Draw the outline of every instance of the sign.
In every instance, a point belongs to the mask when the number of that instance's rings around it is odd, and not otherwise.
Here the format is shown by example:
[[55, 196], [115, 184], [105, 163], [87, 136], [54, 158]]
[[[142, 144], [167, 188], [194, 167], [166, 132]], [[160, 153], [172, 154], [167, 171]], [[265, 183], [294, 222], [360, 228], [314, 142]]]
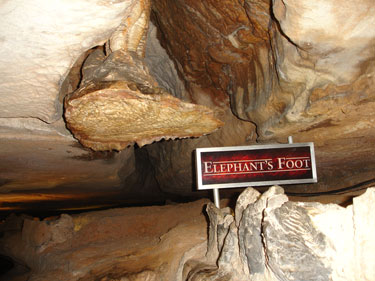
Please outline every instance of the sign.
[[313, 183], [317, 182], [317, 178], [314, 148], [313, 143], [296, 143], [292, 144], [260, 145], [231, 147], [201, 148], [196, 149], [196, 158], [197, 182], [199, 190], [210, 189], [241, 187], [283, 184]]

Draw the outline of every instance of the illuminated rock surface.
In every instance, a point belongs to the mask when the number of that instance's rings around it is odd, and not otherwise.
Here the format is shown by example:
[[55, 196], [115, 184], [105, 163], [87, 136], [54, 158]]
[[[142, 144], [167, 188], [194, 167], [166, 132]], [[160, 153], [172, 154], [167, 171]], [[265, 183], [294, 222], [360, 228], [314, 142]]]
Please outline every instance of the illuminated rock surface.
[[51, 122], [61, 118], [62, 105], [59, 99], [60, 84], [78, 57], [84, 52], [91, 48], [104, 43], [118, 27], [125, 17], [129, 16], [136, 1], [124, 0], [110, 4], [100, 0], [96, 1], [55, 1], [47, 3], [40, 1], [29, 2], [20, 0], [1, 3], [2, 16], [0, 20], [1, 32], [1, 47], [8, 55], [0, 57], [0, 73], [2, 78], [0, 82], [0, 117], [15, 118], [39, 118], [46, 122]]
[[[167, 93], [164, 89], [158, 87], [156, 80], [150, 74], [144, 61], [145, 43], [149, 19], [147, 7], [140, 7], [146, 11], [144, 17], [139, 16], [139, 20], [134, 20], [134, 25], [127, 22], [126, 34], [118, 37], [114, 33], [109, 41], [110, 50], [106, 50], [107, 57], [99, 48], [87, 57], [82, 68], [82, 79], [79, 89], [65, 97], [65, 118], [67, 126], [76, 138], [85, 146], [95, 150], [121, 150], [136, 143], [140, 146], [164, 139], [171, 139], [193, 137], [197, 137], [210, 133], [224, 124], [215, 118], [213, 111], [203, 106], [183, 102]], [[142, 24], [137, 22], [142, 19]]]
[[188, 280], [302, 280], [375, 280], [375, 239], [373, 234], [375, 230], [374, 215], [375, 189], [371, 188], [363, 195], [354, 199], [353, 205], [344, 208], [334, 204], [325, 205], [318, 203], [290, 202], [281, 187], [272, 187], [262, 195], [254, 189], [250, 188], [244, 191], [238, 199], [234, 216], [226, 209], [219, 210], [211, 203], [206, 207], [210, 220], [210, 227], [207, 259], [212, 262], [217, 261], [218, 267], [213, 269], [212, 265], [197, 264], [190, 272]]
[[223, 123], [214, 117], [214, 113], [206, 107], [183, 102], [167, 93], [144, 94], [139, 90], [126, 82], [122, 82], [89, 84], [77, 92], [66, 101], [65, 116], [69, 128], [82, 144], [95, 150], [121, 150], [132, 144], [136, 143], [140, 146], [164, 139], [195, 137], [210, 133], [218, 128]]

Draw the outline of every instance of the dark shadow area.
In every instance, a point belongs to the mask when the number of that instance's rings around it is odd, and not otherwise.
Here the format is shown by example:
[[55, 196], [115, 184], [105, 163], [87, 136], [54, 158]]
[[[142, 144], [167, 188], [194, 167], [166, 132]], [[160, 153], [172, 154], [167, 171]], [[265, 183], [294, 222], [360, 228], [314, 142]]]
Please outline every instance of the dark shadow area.
[[0, 276], [4, 275], [6, 273], [12, 269], [13, 267], [14, 269], [14, 264], [12, 260], [8, 257], [1, 255], [0, 256]]
[[30, 272], [29, 268], [14, 261], [9, 257], [2, 255], [0, 255], [0, 281], [10, 281], [15, 280], [20, 281], [24, 281], [28, 280], [29, 272]]
[[[70, 209], [67, 209], [67, 205], [71, 202], [69, 201], [63, 201], [41, 202], [34, 202], [27, 204], [23, 204], [22, 208], [8, 211], [0, 211], [0, 220], [3, 220], [7, 217], [13, 214], [20, 215], [24, 215], [33, 217], [37, 217], [40, 219], [44, 219], [50, 217], [58, 216], [64, 213], [69, 215], [78, 214], [89, 212], [105, 210], [117, 208], [143, 207], [150, 206], [161, 206], [166, 204], [164, 200], [157, 201], [144, 199], [141, 203], [140, 200], [121, 200], [124, 202], [116, 202], [116, 200], [111, 199], [107, 201], [107, 205], [98, 207], [94, 205], [95, 202], [91, 201], [85, 204], [84, 208], [79, 206], [73, 207], [73, 204], [70, 204]], [[101, 205], [104, 201], [100, 201]]]
[[157, 180], [155, 174], [155, 169], [152, 164], [147, 149], [143, 147], [143, 148], [135, 144], [134, 147], [135, 168], [133, 172], [128, 176], [127, 169], [131, 168], [125, 162], [123, 168], [119, 170], [118, 175], [123, 185], [122, 190], [123, 196], [134, 201], [140, 200], [144, 200], [150, 202], [150, 203], [154, 201], [156, 204], [160, 204], [161, 202], [165, 202], [166, 196], [160, 188], [159, 182]]

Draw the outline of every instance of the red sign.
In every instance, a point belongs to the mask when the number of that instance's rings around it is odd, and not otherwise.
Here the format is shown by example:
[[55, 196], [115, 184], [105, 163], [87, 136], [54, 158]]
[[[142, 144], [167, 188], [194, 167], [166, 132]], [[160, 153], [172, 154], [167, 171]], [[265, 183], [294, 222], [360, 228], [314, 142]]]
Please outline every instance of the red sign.
[[198, 189], [226, 188], [282, 184], [312, 183], [317, 182], [314, 148], [313, 143], [298, 143], [294, 144], [262, 145], [233, 147], [207, 148], [200, 148], [196, 149], [196, 161]]

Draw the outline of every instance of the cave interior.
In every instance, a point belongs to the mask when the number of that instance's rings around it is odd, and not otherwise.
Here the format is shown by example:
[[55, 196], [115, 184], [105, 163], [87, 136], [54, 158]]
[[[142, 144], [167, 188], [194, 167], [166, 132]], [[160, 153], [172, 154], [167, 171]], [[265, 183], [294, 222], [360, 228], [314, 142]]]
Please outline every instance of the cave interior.
[[[240, 236], [230, 236], [236, 231], [243, 236], [244, 219], [236, 217], [254, 214], [244, 211], [240, 198], [244, 198], [259, 209], [264, 200], [269, 200], [261, 226], [264, 239], [285, 240], [268, 226], [284, 218], [283, 212], [289, 212], [290, 217], [314, 226], [306, 230], [322, 253], [328, 253], [329, 232], [321, 230], [316, 214], [337, 215], [337, 226], [349, 233], [347, 210], [360, 210], [361, 199], [375, 182], [375, 4], [371, 1], [342, 1], [339, 10], [335, 1], [257, 0], [222, 1], [158, 0], [71, 0], [37, 1], [32, 4], [25, 0], [0, 2], [1, 45], [3, 52], [0, 61], [0, 165], [1, 263], [0, 280], [186, 280], [220, 280], [240, 279], [246, 276], [252, 280], [375, 280], [375, 272], [370, 265], [349, 265], [346, 279], [339, 273], [338, 258], [332, 254], [327, 260], [318, 260], [319, 252], [301, 250], [311, 268], [304, 271], [289, 270], [281, 258], [273, 256], [274, 251], [290, 244], [253, 244], [254, 256], [247, 256], [250, 270], [241, 268], [244, 261], [229, 252], [230, 237], [242, 241]], [[290, 135], [295, 143], [314, 142], [317, 176], [317, 183], [283, 185], [281, 190], [263, 186], [220, 189], [221, 209], [214, 210], [212, 190], [198, 190], [195, 157], [196, 148], [287, 144]], [[368, 229], [375, 231], [374, 208], [368, 207]], [[122, 248], [113, 244], [116, 239], [129, 243]], [[345, 252], [335, 243], [337, 257]], [[375, 250], [373, 237], [366, 245]], [[106, 247], [105, 258], [100, 257], [101, 247]], [[238, 252], [247, 253], [244, 241]], [[195, 238], [183, 243], [178, 239], [186, 240], [189, 234]], [[327, 236], [320, 241], [319, 230]], [[263, 258], [258, 247], [265, 247]], [[72, 260], [73, 265], [57, 259]], [[295, 233], [307, 240], [305, 233]], [[228, 271], [228, 262], [235, 265]], [[219, 245], [214, 251], [213, 241]], [[266, 274], [260, 279], [255, 274]]]

